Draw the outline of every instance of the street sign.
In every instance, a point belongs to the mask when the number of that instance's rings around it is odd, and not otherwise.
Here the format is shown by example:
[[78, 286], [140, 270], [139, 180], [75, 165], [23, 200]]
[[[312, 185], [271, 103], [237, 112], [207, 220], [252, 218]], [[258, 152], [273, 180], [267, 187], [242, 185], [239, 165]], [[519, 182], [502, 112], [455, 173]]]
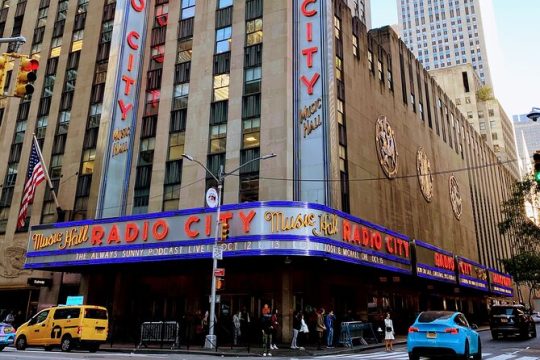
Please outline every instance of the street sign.
[[218, 194], [215, 188], [209, 188], [206, 193], [206, 200], [208, 207], [213, 208], [217, 207], [218, 203]]
[[[220, 303], [220, 296], [221, 295], [217, 294], [215, 295], [216, 299], [215, 297], [216, 300], [215, 303]], [[212, 297], [210, 294], [209, 299], [209, 303], [213, 302], [212, 301]]]
[[223, 249], [219, 246], [215, 245], [213, 248], [213, 253], [212, 257], [213, 259], [222, 260], [223, 258]]
[[225, 269], [223, 268], [216, 268], [214, 271], [214, 276], [219, 277], [224, 277], [225, 275]]

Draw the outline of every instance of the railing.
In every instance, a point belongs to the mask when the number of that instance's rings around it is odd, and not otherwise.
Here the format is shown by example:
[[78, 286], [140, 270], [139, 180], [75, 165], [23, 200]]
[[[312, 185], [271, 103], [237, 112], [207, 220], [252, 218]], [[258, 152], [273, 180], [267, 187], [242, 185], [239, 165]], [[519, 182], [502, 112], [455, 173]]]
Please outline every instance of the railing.
[[357, 341], [362, 345], [366, 345], [369, 343], [377, 343], [378, 341], [377, 337], [374, 331], [371, 323], [365, 323], [358, 321], [354, 321], [352, 322], [344, 322], [341, 324], [340, 339], [340, 343], [347, 347], [353, 347], [355, 341]]
[[149, 343], [159, 343], [162, 349], [165, 343], [170, 344], [171, 349], [179, 347], [179, 333], [180, 327], [178, 322], [170, 321], [162, 321], [160, 322], [146, 322], [142, 323], [140, 341], [138, 347], [145, 346], [146, 348]]

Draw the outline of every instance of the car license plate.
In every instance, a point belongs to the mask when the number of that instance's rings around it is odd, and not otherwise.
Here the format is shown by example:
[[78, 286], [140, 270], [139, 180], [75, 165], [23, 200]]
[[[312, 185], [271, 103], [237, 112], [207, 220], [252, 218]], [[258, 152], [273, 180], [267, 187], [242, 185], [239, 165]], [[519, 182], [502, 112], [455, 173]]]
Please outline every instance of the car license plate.
[[433, 339], [437, 337], [437, 334], [434, 332], [427, 332], [427, 338]]
[[509, 320], [505, 318], [501, 318], [500, 321], [502, 323], [507, 323], [508, 321]]

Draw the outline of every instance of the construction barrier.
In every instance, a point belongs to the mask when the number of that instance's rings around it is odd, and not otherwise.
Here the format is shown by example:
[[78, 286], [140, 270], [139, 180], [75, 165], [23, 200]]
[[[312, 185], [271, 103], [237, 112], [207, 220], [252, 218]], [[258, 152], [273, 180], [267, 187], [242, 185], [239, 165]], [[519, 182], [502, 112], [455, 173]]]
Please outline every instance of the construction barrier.
[[371, 323], [364, 323], [360, 321], [355, 321], [351, 322], [345, 322], [341, 323], [340, 339], [340, 343], [347, 347], [353, 347], [355, 341], [362, 345], [366, 345], [369, 343], [377, 343], [378, 341], [377, 337], [374, 331]]
[[142, 323], [140, 341], [138, 348], [142, 346], [146, 347], [150, 343], [159, 343], [162, 349], [165, 343], [170, 345], [171, 349], [179, 347], [179, 331], [180, 327], [178, 322], [170, 321], [162, 321], [160, 322], [146, 322]]

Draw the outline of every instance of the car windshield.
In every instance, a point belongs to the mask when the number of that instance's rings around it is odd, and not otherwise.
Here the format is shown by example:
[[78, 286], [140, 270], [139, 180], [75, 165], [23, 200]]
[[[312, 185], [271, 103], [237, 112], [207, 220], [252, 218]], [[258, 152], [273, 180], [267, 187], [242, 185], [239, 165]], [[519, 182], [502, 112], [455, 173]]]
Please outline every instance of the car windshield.
[[523, 312], [522, 309], [515, 308], [511, 307], [493, 307], [492, 310], [492, 315], [515, 315], [519, 313], [519, 312]]
[[422, 312], [419, 317], [418, 320], [419, 323], [427, 323], [432, 322], [439, 319], [449, 319], [453, 314], [453, 312], [443, 311], [430, 311], [426, 312]]

